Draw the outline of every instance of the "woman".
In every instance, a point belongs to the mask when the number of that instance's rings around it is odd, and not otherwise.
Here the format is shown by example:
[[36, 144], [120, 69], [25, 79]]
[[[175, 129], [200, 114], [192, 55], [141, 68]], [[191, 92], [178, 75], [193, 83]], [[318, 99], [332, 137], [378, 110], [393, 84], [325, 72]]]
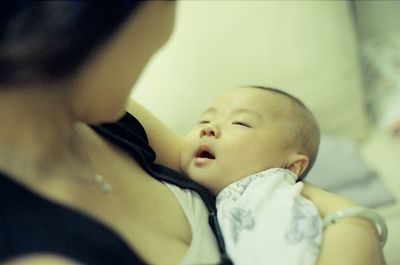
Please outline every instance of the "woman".
[[[144, 130], [132, 116], [123, 115], [130, 88], [151, 56], [167, 39], [173, 27], [174, 3], [169, 1], [113, 1], [107, 4], [94, 2], [60, 1], [33, 2], [9, 1], [0, 8], [0, 118], [2, 122], [0, 135], [0, 264], [120, 264], [176, 264], [217, 263], [220, 259], [217, 243], [207, 222], [208, 218], [206, 207], [194, 192], [186, 191], [156, 179], [169, 181], [182, 180], [183, 187], [192, 187], [178, 173], [154, 164], [155, 154], [148, 144]], [[319, 264], [325, 264], [340, 251], [344, 261], [339, 264], [356, 263], [364, 257], [380, 257], [381, 251], [376, 239], [355, 225], [349, 226], [334, 225], [327, 230]], [[133, 104], [132, 110], [145, 127], [150, 143], [160, 155], [155, 161], [177, 169], [175, 162], [177, 137], [143, 109]], [[309, 186], [308, 196], [315, 201], [319, 201], [320, 212], [325, 213], [345, 206], [350, 202]], [[358, 252], [350, 253], [343, 246], [343, 240], [359, 245]], [[185, 200], [190, 200], [195, 209], [186, 208]], [[160, 130], [166, 131], [161, 138]], [[365, 221], [364, 226], [373, 227]]]

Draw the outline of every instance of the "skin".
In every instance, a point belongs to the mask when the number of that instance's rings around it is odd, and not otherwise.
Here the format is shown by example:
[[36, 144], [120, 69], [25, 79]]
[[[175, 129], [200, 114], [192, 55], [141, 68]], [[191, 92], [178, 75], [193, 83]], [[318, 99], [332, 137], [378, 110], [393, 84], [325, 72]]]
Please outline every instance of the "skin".
[[[181, 166], [184, 172], [193, 179], [206, 187], [215, 194], [219, 193], [222, 189], [232, 183], [252, 174], [271, 168], [277, 167], [286, 168], [293, 171], [296, 175], [300, 175], [308, 165], [308, 158], [299, 152], [290, 134], [291, 130], [291, 123], [289, 122], [291, 102], [283, 96], [256, 88], [243, 87], [230, 90], [217, 98], [201, 116], [199, 123], [185, 136], [182, 146], [181, 157]], [[214, 155], [214, 158], [198, 157], [202, 150], [206, 150]]]
[[[319, 258], [318, 265], [339, 265], [343, 264], [356, 265], [382, 265], [386, 264], [377, 233], [376, 227], [369, 220], [361, 218], [346, 218], [334, 225], [330, 226], [324, 230]], [[323, 218], [328, 214], [347, 207], [354, 207], [356, 204], [350, 200], [332, 193], [320, 189], [312, 184], [305, 182], [302, 192], [304, 196], [316, 203], [320, 214]]]

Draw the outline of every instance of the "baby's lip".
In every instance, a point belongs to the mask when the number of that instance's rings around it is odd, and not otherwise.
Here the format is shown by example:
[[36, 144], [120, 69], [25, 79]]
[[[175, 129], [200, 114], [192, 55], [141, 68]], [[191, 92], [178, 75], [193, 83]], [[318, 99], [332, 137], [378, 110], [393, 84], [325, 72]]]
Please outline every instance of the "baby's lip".
[[203, 144], [198, 148], [198, 149], [195, 154], [195, 157], [198, 158], [208, 159], [215, 160], [215, 155], [210, 148]]

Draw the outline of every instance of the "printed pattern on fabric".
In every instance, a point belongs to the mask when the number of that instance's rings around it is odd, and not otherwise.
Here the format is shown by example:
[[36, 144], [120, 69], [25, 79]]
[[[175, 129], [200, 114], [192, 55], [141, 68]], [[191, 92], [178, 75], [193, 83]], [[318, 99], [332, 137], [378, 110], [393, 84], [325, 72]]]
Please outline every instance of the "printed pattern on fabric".
[[236, 243], [238, 239], [238, 235], [243, 231], [241, 230], [247, 229], [251, 230], [253, 229], [255, 225], [255, 221], [253, 215], [252, 217], [251, 211], [247, 211], [243, 209], [236, 207], [229, 210], [226, 215], [231, 221], [232, 223], [232, 230], [231, 232], [233, 236], [234, 242]]
[[218, 212], [218, 218], [225, 241], [227, 251], [234, 264], [299, 264], [304, 265], [315, 264], [318, 256], [322, 233], [322, 223], [316, 208], [311, 202], [300, 195], [303, 184], [295, 182], [296, 177], [291, 171], [280, 168], [273, 168], [252, 175], [230, 185], [220, 192], [216, 200]]
[[291, 220], [289, 229], [286, 231], [285, 235], [286, 241], [290, 244], [294, 245], [303, 243], [301, 241], [307, 241], [305, 245], [309, 246], [309, 251], [313, 253], [317, 256], [319, 248], [319, 237], [321, 232], [320, 221], [320, 217], [314, 206], [307, 201], [301, 199], [303, 198], [295, 197], [292, 212], [293, 210], [293, 215]]

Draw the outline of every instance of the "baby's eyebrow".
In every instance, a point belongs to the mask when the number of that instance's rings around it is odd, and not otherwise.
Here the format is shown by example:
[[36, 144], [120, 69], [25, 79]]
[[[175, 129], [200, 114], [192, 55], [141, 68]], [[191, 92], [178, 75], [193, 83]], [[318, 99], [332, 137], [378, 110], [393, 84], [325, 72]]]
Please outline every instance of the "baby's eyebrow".
[[216, 109], [214, 108], [210, 108], [206, 109], [203, 113], [201, 113], [200, 117], [204, 116], [206, 114], [212, 114], [216, 113]]
[[248, 114], [257, 118], [258, 119], [262, 120], [263, 119], [261, 115], [257, 112], [249, 109], [238, 108], [240, 109], [235, 109], [233, 112], [233, 114], [242, 114], [240, 113]]
[[[246, 114], [252, 116], [261, 121], [263, 120], [262, 116], [257, 112], [249, 109], [241, 108], [237, 108], [232, 111], [230, 115]], [[207, 109], [199, 116], [202, 117], [207, 114], [210, 115], [215, 115], [217, 112], [218, 111], [214, 108], [212, 107]]]

